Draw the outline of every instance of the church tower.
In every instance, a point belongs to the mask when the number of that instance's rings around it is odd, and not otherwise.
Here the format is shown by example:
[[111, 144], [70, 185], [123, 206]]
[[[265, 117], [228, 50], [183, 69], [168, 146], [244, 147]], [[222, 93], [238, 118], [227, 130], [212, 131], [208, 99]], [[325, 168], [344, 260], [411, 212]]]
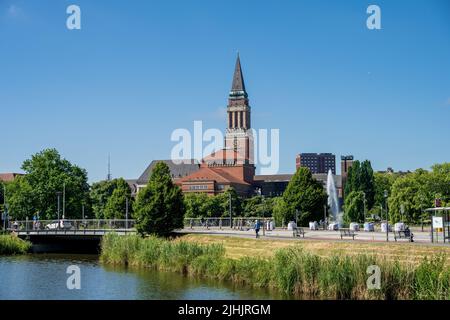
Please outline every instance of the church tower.
[[238, 54], [235, 67], [231, 90], [229, 94], [227, 110], [228, 121], [225, 139], [225, 148], [229, 150], [233, 150], [237, 152], [238, 156], [238, 163], [254, 165], [254, 144], [251, 126], [251, 109], [249, 105], [248, 95], [246, 91], [240, 60], [239, 54]]

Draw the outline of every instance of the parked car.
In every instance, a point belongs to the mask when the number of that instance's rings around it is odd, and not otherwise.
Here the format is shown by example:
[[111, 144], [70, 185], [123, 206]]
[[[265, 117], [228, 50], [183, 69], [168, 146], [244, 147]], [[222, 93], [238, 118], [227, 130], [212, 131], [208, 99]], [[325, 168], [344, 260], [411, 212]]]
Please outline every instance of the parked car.
[[[64, 230], [68, 230], [72, 229], [73, 226], [72, 225], [69, 221], [65, 220], [60, 220], [59, 222], [56, 220], [51, 223], [46, 225], [45, 229], [46, 228], [48, 230], [55, 230], [59, 229]], [[59, 224], [59, 228], [58, 226]]]

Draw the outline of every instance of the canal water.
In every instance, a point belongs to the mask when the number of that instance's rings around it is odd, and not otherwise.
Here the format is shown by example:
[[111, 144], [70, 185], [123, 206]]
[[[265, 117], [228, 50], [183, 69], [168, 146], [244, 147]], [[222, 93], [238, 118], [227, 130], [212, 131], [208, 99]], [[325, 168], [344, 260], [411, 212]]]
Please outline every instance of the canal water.
[[[48, 299], [77, 299], [95, 300], [112, 299], [139, 300], [144, 299], [184, 299], [188, 300], [193, 299], [285, 299], [287, 298], [268, 290], [250, 288], [226, 283], [183, 276], [177, 273], [159, 272], [158, 271], [105, 266], [99, 263], [97, 255], [33, 254], [28, 255], [0, 257], [0, 300], [17, 299], [21, 300]], [[81, 273], [81, 289], [68, 290], [67, 281], [71, 274], [66, 274], [67, 268], [72, 265], [79, 266]]]

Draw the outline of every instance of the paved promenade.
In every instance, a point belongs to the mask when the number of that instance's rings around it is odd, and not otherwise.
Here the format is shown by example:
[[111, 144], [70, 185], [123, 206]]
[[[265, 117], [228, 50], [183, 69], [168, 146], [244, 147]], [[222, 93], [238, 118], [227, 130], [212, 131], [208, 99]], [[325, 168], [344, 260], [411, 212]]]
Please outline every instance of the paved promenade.
[[[348, 237], [341, 240], [340, 231], [316, 230], [316, 231], [305, 228], [305, 237], [295, 238], [294, 239], [292, 231], [289, 231], [281, 229], [276, 229], [272, 231], [266, 231], [263, 233], [260, 229], [260, 234], [261, 238], [270, 239], [291, 240], [295, 240], [299, 241], [303, 240], [320, 240], [343, 241], [353, 241], [376, 242], [386, 242], [386, 233], [378, 232], [374, 232], [356, 231], [355, 241]], [[184, 233], [219, 235], [249, 238], [255, 238], [255, 233], [253, 229], [242, 231], [225, 227], [221, 229], [217, 228], [211, 228], [207, 229], [203, 227], [195, 227], [192, 229], [187, 227], [179, 232]], [[419, 227], [418, 229], [414, 228], [413, 231], [415, 243], [431, 243], [430, 231], [426, 231], [422, 232]], [[389, 232], [389, 242], [395, 242], [394, 236], [393, 232]], [[406, 242], [410, 242], [406, 239], [398, 239], [397, 243]], [[440, 234], [439, 243], [443, 243], [442, 238]]]

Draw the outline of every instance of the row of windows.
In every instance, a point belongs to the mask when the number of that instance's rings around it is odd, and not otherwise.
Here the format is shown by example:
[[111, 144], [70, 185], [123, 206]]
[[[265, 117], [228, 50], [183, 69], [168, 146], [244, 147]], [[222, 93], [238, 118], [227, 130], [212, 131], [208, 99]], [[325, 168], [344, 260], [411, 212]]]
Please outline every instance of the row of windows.
[[207, 190], [208, 188], [208, 186], [206, 185], [191, 185], [190, 187], [189, 185], [189, 190]]

